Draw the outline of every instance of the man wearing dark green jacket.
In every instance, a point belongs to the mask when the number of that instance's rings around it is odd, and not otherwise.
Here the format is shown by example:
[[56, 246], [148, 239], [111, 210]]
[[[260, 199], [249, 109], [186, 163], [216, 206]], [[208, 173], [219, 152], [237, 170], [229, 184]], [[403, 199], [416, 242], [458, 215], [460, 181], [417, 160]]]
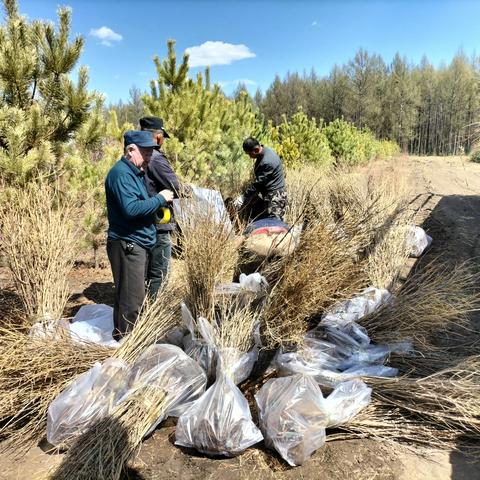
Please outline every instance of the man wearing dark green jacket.
[[112, 168], [106, 177], [105, 186], [109, 226], [108, 230], [107, 251], [112, 270], [115, 286], [114, 319], [114, 337], [118, 339], [131, 330], [136, 321], [145, 297], [145, 270], [147, 262], [148, 252], [156, 243], [156, 229], [154, 223], [155, 214], [159, 208], [164, 207], [173, 200], [173, 191], [163, 190], [157, 195], [150, 197], [147, 191], [144, 178], [145, 170], [152, 155], [153, 149], [157, 146], [149, 132], [135, 131], [127, 131], [124, 136], [125, 154]]

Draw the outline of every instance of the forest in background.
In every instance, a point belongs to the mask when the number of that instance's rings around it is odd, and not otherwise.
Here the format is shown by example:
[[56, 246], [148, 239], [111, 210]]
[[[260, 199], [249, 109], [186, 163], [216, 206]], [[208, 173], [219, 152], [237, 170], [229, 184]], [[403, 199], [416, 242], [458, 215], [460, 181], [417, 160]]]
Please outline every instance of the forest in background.
[[[271, 121], [276, 126], [293, 117], [301, 108], [308, 118], [327, 123], [340, 118], [352, 123], [359, 129], [368, 128], [377, 138], [395, 141], [403, 151], [418, 155], [455, 155], [470, 152], [475, 146], [478, 119], [480, 114], [480, 57], [475, 55], [470, 58], [460, 50], [450, 62], [435, 68], [425, 56], [417, 66], [397, 53], [390, 65], [379, 55], [360, 49], [350, 61], [343, 65], [335, 65], [327, 76], [320, 76], [313, 70], [309, 73], [289, 73], [282, 79], [278, 74], [264, 94], [259, 89], [251, 100], [267, 121]], [[142, 108], [141, 91], [133, 86], [128, 100], [112, 106], [123, 120], [133, 121]], [[248, 92], [245, 85], [240, 84], [232, 96], [238, 99], [242, 92]]]

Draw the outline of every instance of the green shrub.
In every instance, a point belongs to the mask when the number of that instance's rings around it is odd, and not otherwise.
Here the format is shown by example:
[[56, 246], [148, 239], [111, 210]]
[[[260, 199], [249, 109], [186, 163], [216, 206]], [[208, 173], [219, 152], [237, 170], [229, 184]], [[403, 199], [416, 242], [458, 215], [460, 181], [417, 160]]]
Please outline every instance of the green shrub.
[[333, 159], [327, 139], [322, 130], [322, 122], [318, 126], [315, 118], [309, 119], [305, 114], [301, 108], [297, 113], [292, 116], [290, 121], [284, 114], [282, 123], [275, 127], [269, 125], [271, 141], [271, 145], [281, 157], [285, 163], [286, 167], [298, 167], [302, 164], [306, 163], [324, 166], [332, 164]]

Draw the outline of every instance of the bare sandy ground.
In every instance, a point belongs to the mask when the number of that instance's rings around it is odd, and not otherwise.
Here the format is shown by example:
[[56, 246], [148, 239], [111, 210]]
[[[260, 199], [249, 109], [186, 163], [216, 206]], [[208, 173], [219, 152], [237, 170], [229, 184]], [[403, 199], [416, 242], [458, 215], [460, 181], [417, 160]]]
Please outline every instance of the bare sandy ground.
[[[211, 480], [232, 479], [262, 479], [383, 480], [480, 480], [480, 462], [475, 463], [456, 453], [433, 450], [413, 450], [404, 446], [371, 440], [340, 441], [330, 442], [301, 467], [290, 469], [275, 455], [260, 449], [251, 449], [238, 458], [214, 460], [174, 446], [174, 424], [170, 421], [145, 441], [130, 478], [150, 480], [170, 480], [175, 478]], [[480, 166], [460, 157], [402, 157], [394, 161], [401, 175], [407, 178], [412, 188], [413, 205], [419, 209], [417, 223], [425, 226], [435, 240], [427, 258], [441, 257], [450, 262], [467, 261], [479, 266], [480, 212]], [[63, 460], [61, 455], [47, 455], [37, 446], [19, 461], [9, 456], [0, 457], [0, 480], [40, 479], [54, 465]], [[111, 298], [111, 278], [108, 270], [78, 269], [71, 280], [75, 293], [71, 305], [93, 300], [108, 302]], [[0, 288], [5, 288], [8, 278], [0, 274]], [[380, 171], [390, 166], [383, 161], [375, 166]]]

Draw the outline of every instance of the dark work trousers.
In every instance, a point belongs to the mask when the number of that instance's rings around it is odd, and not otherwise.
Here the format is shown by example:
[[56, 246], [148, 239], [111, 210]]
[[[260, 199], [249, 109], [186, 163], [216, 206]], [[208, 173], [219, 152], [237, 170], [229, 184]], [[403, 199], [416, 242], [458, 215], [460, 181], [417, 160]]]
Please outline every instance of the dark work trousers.
[[150, 250], [146, 277], [149, 294], [153, 300], [156, 298], [159, 291], [166, 280], [169, 271], [172, 249], [171, 237], [169, 231], [158, 231], [156, 244], [151, 251]]
[[128, 242], [121, 240], [107, 240], [107, 253], [111, 266], [115, 287], [114, 318], [114, 338], [118, 340], [124, 335], [132, 330], [139, 314], [145, 297], [145, 272], [147, 260], [147, 250], [132, 242]]

